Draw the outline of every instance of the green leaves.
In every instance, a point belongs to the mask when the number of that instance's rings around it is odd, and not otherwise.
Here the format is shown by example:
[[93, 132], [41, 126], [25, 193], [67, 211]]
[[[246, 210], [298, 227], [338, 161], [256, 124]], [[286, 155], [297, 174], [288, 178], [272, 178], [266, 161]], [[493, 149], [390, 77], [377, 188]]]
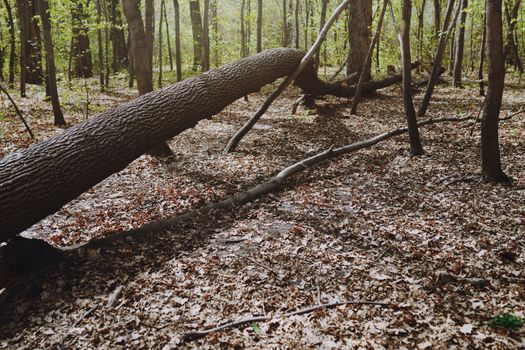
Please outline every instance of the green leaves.
[[494, 327], [502, 327], [511, 330], [516, 330], [520, 328], [525, 324], [525, 320], [522, 318], [514, 315], [514, 314], [507, 313], [505, 314], [498, 315], [492, 318], [490, 322], [490, 325]]

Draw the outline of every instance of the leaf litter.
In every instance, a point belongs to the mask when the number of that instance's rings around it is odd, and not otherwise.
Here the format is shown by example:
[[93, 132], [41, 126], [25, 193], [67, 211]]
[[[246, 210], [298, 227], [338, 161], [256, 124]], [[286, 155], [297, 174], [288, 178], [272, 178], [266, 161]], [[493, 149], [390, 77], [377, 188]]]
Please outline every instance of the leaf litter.
[[[394, 138], [370, 148], [315, 166], [290, 180], [282, 190], [231, 211], [195, 220], [156, 234], [94, 250], [81, 251], [54, 271], [37, 276], [1, 305], [0, 348], [48, 348], [97, 349], [252, 348], [268, 349], [299, 348], [427, 349], [434, 348], [520, 348], [524, 343], [525, 332], [490, 327], [491, 317], [508, 312], [523, 317], [525, 296], [524, 253], [525, 214], [524, 151], [525, 117], [521, 115], [501, 123], [502, 159], [506, 172], [514, 178], [513, 187], [484, 184], [480, 177], [479, 127], [470, 135], [470, 127], [460, 123], [435, 125], [421, 129], [426, 155], [410, 158], [406, 135]], [[227, 197], [265, 180], [290, 163], [327, 148], [355, 142], [404, 125], [400, 88], [390, 88], [362, 102], [358, 117], [349, 117], [351, 101], [329, 97], [318, 100], [314, 111], [300, 107], [296, 116], [289, 115], [297, 90], [276, 101], [255, 129], [242, 142], [237, 153], [228, 156], [221, 152], [231, 135], [262, 102], [264, 95], [252, 94], [248, 103], [240, 99], [217, 116], [174, 138], [170, 143], [176, 155], [173, 161], [163, 162], [145, 155], [25, 232], [25, 236], [44, 239], [57, 246], [70, 246], [199, 207]], [[368, 305], [345, 305], [224, 330], [190, 342], [184, 338], [188, 333], [251, 317], [278, 315], [325, 303], [350, 300], [369, 300], [394, 304], [391, 308]], [[440, 87], [435, 94], [428, 117], [476, 113], [482, 101], [471, 87], [460, 90]], [[32, 90], [33, 96], [19, 104], [41, 141], [61, 131], [52, 127], [48, 108]], [[1, 151], [4, 155], [30, 144], [14, 116], [6, 118]], [[520, 90], [511, 89], [506, 91], [502, 114], [523, 108], [525, 101]], [[73, 110], [67, 115], [73, 124], [84, 120], [83, 112]], [[109, 103], [101, 98], [100, 110]]]

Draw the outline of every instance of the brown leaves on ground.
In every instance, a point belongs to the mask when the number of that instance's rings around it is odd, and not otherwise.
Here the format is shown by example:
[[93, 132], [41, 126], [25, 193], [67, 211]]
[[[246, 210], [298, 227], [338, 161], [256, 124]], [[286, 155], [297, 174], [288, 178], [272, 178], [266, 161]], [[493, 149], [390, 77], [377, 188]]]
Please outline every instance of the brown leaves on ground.
[[[2, 304], [0, 348], [97, 348], [101, 349], [242, 348], [276, 349], [287, 348], [406, 348], [518, 348], [523, 345], [524, 330], [512, 332], [488, 326], [494, 315], [509, 312], [523, 317], [525, 294], [524, 258], [525, 254], [525, 115], [501, 123], [502, 156], [506, 172], [516, 180], [510, 188], [481, 182], [478, 126], [470, 136], [470, 127], [463, 124], [442, 124], [421, 129], [426, 155], [417, 158], [409, 157], [406, 135], [306, 170], [280, 191], [226, 214], [196, 221], [131, 242], [122, 242], [97, 251], [83, 251], [69, 258], [60, 268], [27, 282]], [[316, 110], [299, 109], [297, 116], [289, 116], [297, 91], [279, 99], [233, 155], [221, 154], [228, 139], [262, 102], [264, 96], [252, 95], [248, 104], [241, 99], [210, 121], [205, 121], [171, 141], [177, 159], [165, 164], [145, 155], [25, 233], [64, 246], [79, 243], [217, 201], [270, 177], [283, 167], [317, 151], [358, 141], [404, 124], [400, 92], [395, 87], [361, 103], [359, 117], [348, 116], [351, 101], [329, 98], [318, 101]], [[349, 305], [232, 329], [184, 343], [184, 334], [251, 316], [280, 314], [323, 303], [346, 300], [370, 300], [394, 303], [398, 308]], [[439, 88], [432, 102], [429, 116], [477, 113], [481, 102], [472, 89]], [[22, 106], [41, 139], [53, 134], [50, 113], [33, 111], [38, 102]], [[26, 145], [14, 115], [5, 122], [3, 154]], [[525, 106], [522, 90], [509, 89], [505, 94], [503, 115]], [[117, 288], [123, 288], [113, 308], [106, 305]]]

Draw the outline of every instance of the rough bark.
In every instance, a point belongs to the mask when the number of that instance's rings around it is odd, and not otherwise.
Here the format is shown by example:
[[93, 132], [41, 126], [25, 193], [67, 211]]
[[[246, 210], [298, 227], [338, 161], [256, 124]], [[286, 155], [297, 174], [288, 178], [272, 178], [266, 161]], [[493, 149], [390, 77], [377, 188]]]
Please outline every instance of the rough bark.
[[60, 105], [57, 86], [54, 50], [51, 33], [51, 25], [49, 15], [49, 8], [47, 0], [37, 0], [37, 4], [42, 24], [46, 57], [46, 64], [47, 84], [51, 99], [54, 118], [54, 125], [66, 125]]
[[412, 155], [421, 155], [424, 153], [420, 138], [416, 115], [412, 97], [411, 80], [411, 64], [410, 41], [411, 1], [412, 0], [403, 0], [403, 7], [400, 32], [398, 36], [401, 48], [402, 64], [403, 86], [403, 104], [409, 132], [410, 140], [410, 151]]
[[504, 65], [502, 23], [502, 0], [487, 0], [485, 6], [487, 33], [488, 71], [488, 86], [483, 113], [481, 125], [482, 174], [485, 181], [490, 182], [506, 182], [510, 180], [503, 171], [501, 165], [498, 130], [499, 124], [499, 117], [504, 86], [505, 69]]
[[[349, 33], [349, 41], [350, 45], [349, 52], [349, 59], [347, 67], [347, 75], [356, 72], [361, 72], [364, 66], [365, 60], [371, 40], [371, 33], [370, 29], [372, 24], [372, 0], [354, 0], [350, 2], [349, 11]], [[365, 72], [365, 81], [371, 80], [371, 72], [369, 67]]]
[[195, 72], [200, 65], [202, 68], [203, 51], [204, 50], [203, 43], [203, 29], [200, 9], [199, 0], [190, 0], [190, 4], [191, 20], [192, 25], [194, 57], [193, 64], [193, 69]]
[[463, 62], [464, 52], [465, 30], [466, 19], [467, 13], [468, 0], [461, 0], [461, 12], [459, 26], [458, 34], [456, 40], [454, 60], [453, 79], [453, 87], [461, 87], [462, 68]]
[[88, 21], [88, 15], [87, 10], [85, 7], [84, 1], [80, 0], [75, 0], [71, 2], [72, 28], [73, 41], [72, 50], [72, 56], [74, 64], [73, 75], [76, 77], [93, 77], [92, 61], [90, 43]]
[[274, 49], [210, 71], [198, 77], [189, 79], [161, 90], [144, 95], [131, 102], [109, 110], [89, 120], [85, 123], [69, 129], [56, 137], [0, 159], [0, 221], [2, 225], [0, 241], [5, 241], [42, 219], [110, 175], [122, 169], [139, 156], [158, 144], [159, 140], [166, 140], [195, 125], [198, 121], [212, 116], [234, 101], [249, 93], [257, 91], [264, 85], [280, 77], [289, 75], [301, 61], [304, 53], [293, 49]]

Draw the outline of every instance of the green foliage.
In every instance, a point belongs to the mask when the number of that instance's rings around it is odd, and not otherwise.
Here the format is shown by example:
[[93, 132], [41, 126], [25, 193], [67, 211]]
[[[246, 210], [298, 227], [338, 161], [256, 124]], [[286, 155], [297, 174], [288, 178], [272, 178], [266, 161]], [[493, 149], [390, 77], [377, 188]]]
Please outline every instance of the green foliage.
[[496, 316], [491, 319], [490, 324], [491, 326], [496, 327], [501, 327], [512, 330], [516, 330], [522, 327], [525, 323], [525, 319], [524, 319], [513, 314], [507, 313], [503, 314], [501, 314]]
[[252, 322], [252, 328], [254, 332], [254, 333], [258, 334], [262, 334], [262, 331], [258, 325], [254, 322], [253, 324]]

